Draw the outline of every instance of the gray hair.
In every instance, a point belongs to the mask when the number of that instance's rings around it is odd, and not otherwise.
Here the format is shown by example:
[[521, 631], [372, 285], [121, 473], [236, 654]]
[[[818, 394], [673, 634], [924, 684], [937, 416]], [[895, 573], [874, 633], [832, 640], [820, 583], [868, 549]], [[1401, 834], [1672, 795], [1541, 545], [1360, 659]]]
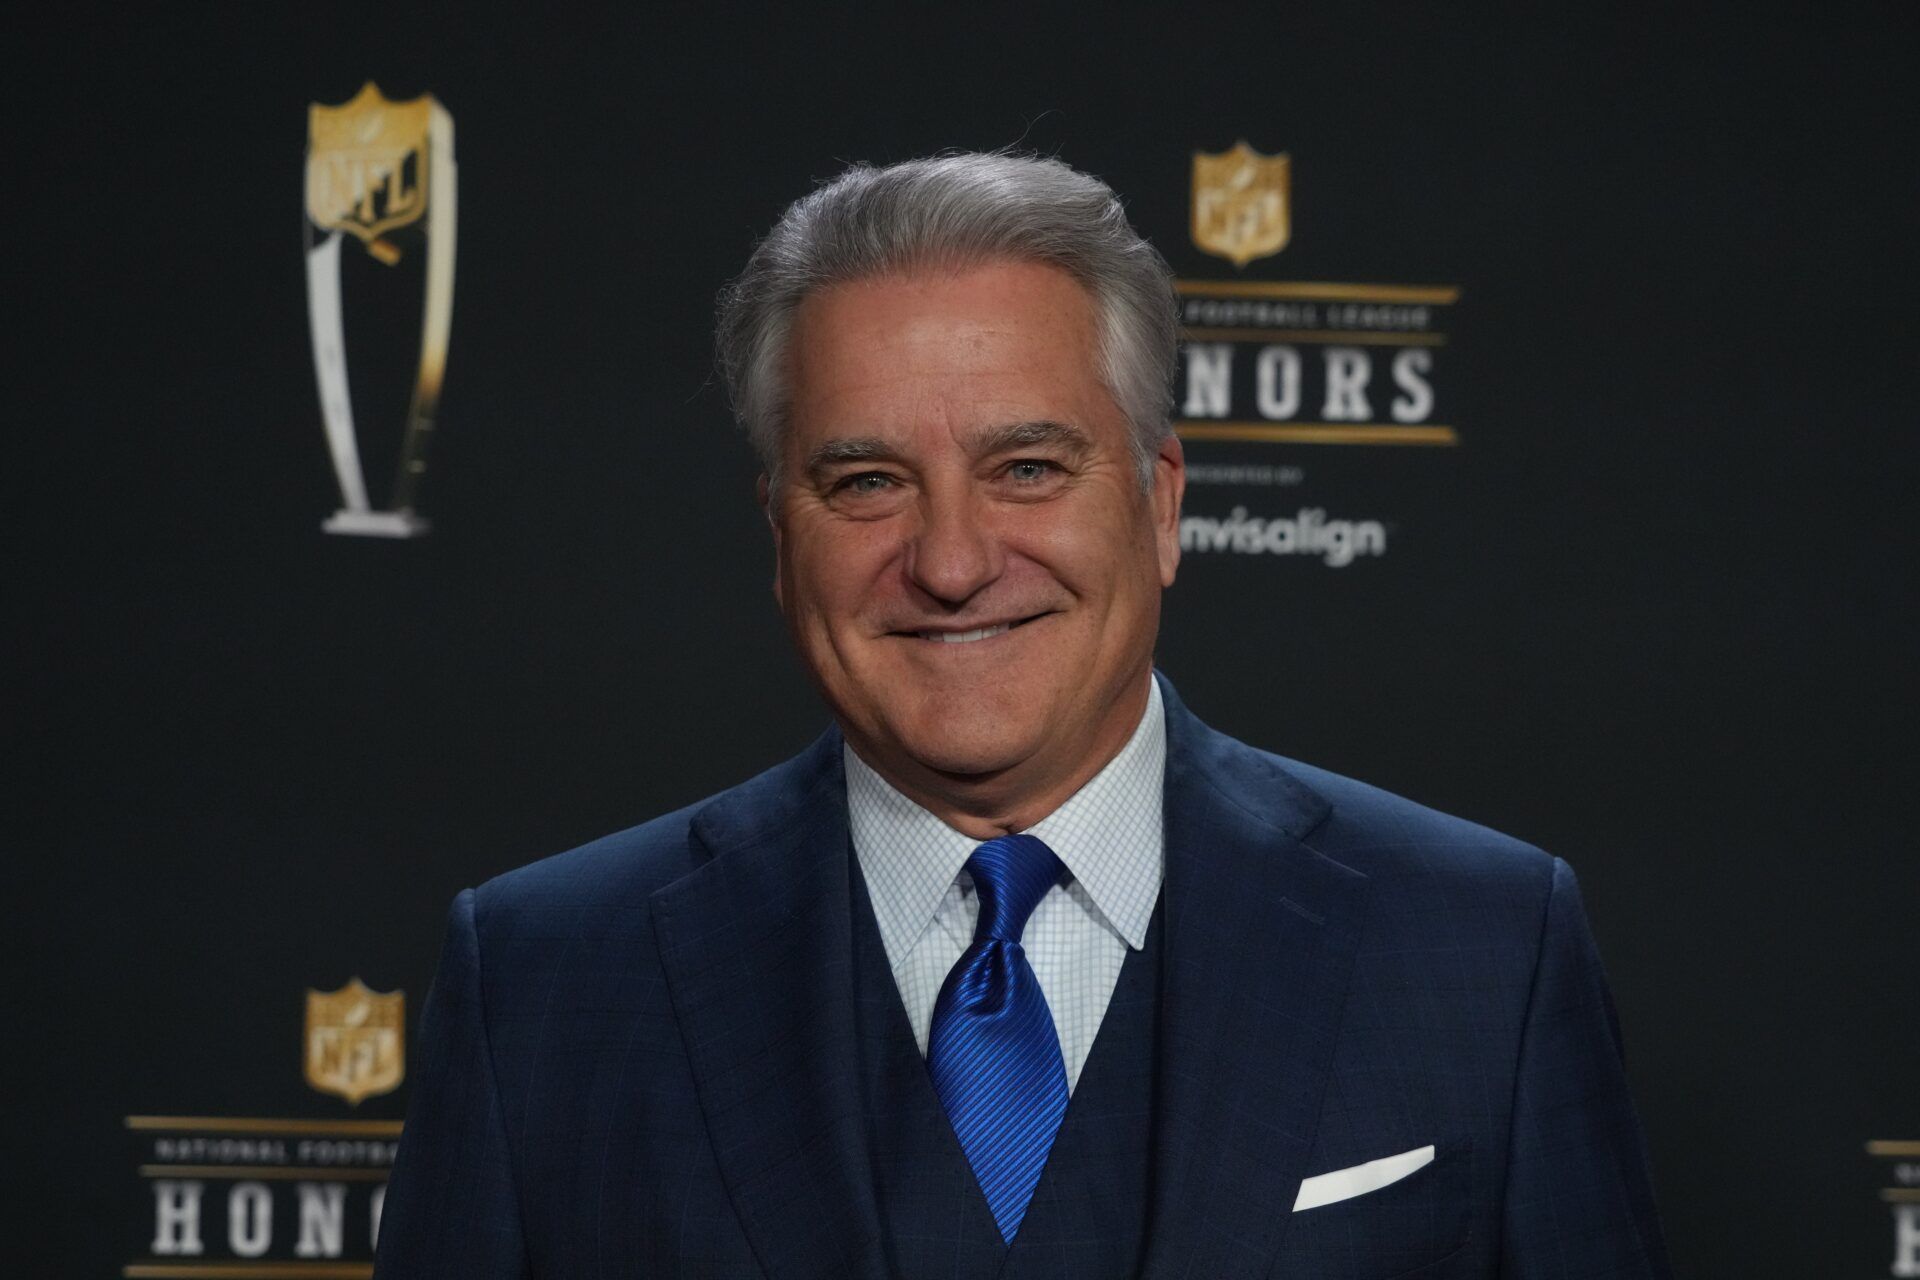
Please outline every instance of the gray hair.
[[1116, 194], [1103, 182], [1056, 159], [1000, 153], [961, 153], [908, 161], [880, 168], [858, 163], [791, 205], [753, 252], [744, 270], [719, 296], [717, 357], [736, 416], [775, 483], [779, 478], [780, 442], [787, 410], [786, 351], [794, 314], [809, 293], [828, 286], [920, 267], [955, 268], [1000, 259], [1046, 262], [1065, 271], [1091, 293], [1098, 319], [1100, 379], [1132, 426], [1131, 445], [1143, 488], [1151, 488], [1153, 459], [1171, 429], [1171, 386], [1177, 355], [1177, 320], [1170, 270], [1160, 253], [1133, 229]]

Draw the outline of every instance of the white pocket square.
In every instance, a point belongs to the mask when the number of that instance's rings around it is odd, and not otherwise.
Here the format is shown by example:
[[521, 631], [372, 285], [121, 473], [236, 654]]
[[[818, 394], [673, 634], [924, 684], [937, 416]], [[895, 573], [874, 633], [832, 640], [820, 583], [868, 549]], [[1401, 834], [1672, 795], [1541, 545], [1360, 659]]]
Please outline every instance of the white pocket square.
[[1306, 1178], [1301, 1182], [1293, 1209], [1297, 1212], [1344, 1200], [1385, 1187], [1406, 1177], [1435, 1160], [1435, 1146], [1429, 1145], [1417, 1149]]

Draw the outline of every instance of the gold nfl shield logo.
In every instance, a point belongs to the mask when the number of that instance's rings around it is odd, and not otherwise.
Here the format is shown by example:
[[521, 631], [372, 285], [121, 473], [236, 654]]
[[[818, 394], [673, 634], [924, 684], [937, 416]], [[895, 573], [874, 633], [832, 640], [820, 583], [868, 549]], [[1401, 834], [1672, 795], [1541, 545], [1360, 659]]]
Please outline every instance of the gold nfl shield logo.
[[352, 100], [337, 107], [314, 103], [309, 106], [309, 140], [305, 188], [306, 212], [316, 227], [352, 233], [372, 250], [384, 233], [419, 221], [427, 207], [430, 166], [428, 162], [429, 132], [436, 104], [430, 94], [408, 101], [389, 100], [370, 80]]
[[307, 989], [304, 1079], [318, 1092], [337, 1095], [356, 1107], [360, 1100], [393, 1091], [404, 1079], [404, 992], [381, 993], [369, 989], [357, 976], [333, 993]]
[[1224, 153], [1193, 152], [1191, 207], [1191, 237], [1197, 248], [1243, 267], [1249, 262], [1280, 252], [1290, 239], [1290, 162], [1288, 154], [1263, 155], [1243, 140]]

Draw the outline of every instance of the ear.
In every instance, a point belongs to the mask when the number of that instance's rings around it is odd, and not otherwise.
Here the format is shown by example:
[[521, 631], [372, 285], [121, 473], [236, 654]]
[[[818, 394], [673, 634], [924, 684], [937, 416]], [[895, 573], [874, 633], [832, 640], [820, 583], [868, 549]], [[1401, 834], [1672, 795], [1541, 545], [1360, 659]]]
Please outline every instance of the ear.
[[1153, 521], [1153, 527], [1163, 588], [1172, 586], [1180, 558], [1179, 519], [1184, 495], [1185, 469], [1183, 448], [1177, 436], [1170, 431], [1160, 445], [1153, 464], [1153, 488], [1149, 498]]

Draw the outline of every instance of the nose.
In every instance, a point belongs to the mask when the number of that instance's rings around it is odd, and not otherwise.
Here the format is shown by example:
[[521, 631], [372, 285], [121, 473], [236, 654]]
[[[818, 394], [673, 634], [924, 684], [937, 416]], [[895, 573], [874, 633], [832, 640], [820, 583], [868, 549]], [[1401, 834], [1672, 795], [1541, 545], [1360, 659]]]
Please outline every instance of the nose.
[[946, 604], [962, 604], [1000, 576], [1004, 560], [1003, 551], [976, 496], [964, 490], [929, 490], [920, 497], [919, 525], [907, 548], [906, 572], [914, 584]]

